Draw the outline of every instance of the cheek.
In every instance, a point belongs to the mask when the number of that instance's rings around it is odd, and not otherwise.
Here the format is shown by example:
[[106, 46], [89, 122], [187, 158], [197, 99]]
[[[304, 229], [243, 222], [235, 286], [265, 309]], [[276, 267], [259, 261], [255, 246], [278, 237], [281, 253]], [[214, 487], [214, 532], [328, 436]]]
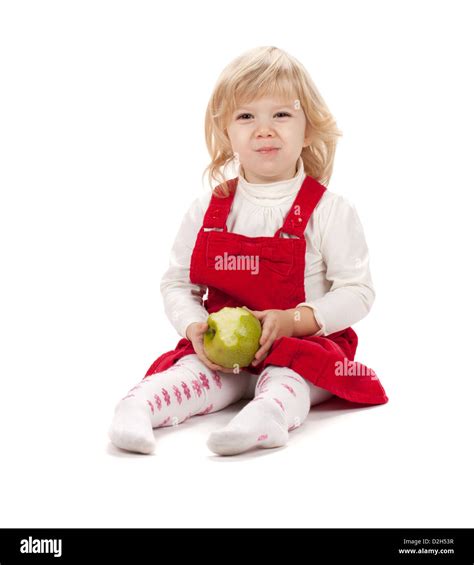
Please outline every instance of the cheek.
[[241, 150], [244, 145], [244, 141], [242, 133], [231, 128], [228, 131], [228, 136], [229, 138], [234, 151], [238, 151], [240, 148]]
[[290, 140], [290, 145], [296, 148], [304, 143], [305, 133], [304, 128], [298, 128], [288, 133], [288, 138], [286, 139]]
[[244, 135], [241, 134], [233, 138], [233, 145], [234, 151], [236, 151], [240, 153], [238, 154], [245, 155], [249, 155], [251, 152], [251, 148], [250, 150], [251, 145], [249, 139]]

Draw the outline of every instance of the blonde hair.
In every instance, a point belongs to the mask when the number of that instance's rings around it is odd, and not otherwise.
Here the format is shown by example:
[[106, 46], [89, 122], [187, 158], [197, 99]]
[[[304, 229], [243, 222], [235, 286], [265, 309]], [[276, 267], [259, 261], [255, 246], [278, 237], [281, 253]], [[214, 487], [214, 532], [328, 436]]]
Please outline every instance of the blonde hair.
[[343, 134], [337, 127], [334, 119], [307, 71], [300, 62], [279, 48], [272, 46], [256, 47], [245, 52], [225, 67], [218, 79], [210, 98], [205, 114], [205, 138], [211, 161], [204, 171], [203, 178], [207, 171], [211, 187], [214, 179], [221, 186], [220, 194], [213, 188], [215, 195], [226, 197], [229, 193], [229, 186], [221, 170], [235, 158], [226, 129], [233, 113], [238, 106], [265, 96], [274, 96], [288, 100], [298, 99], [305, 114], [307, 131], [310, 131], [311, 143], [302, 149], [301, 155], [304, 165], [305, 173], [315, 178], [322, 184], [327, 185], [331, 176], [337, 140]]

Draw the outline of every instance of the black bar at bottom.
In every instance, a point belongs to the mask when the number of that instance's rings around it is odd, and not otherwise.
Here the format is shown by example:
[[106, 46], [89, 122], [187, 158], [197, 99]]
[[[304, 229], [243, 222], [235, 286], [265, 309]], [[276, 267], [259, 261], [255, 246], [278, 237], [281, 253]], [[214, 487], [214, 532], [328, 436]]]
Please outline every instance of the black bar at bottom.
[[392, 529], [230, 529], [226, 528], [218, 529], [135, 529], [131, 528], [119, 529], [62, 529], [25, 528], [21, 529], [0, 529], [0, 565], [9, 565], [13, 563], [60, 562], [77, 563], [138, 562], [163, 563], [212, 561], [246, 563], [250, 561], [282, 561], [290, 563], [348, 563], [374, 561], [379, 563], [394, 562], [417, 563], [465, 563], [474, 564], [474, 528]]

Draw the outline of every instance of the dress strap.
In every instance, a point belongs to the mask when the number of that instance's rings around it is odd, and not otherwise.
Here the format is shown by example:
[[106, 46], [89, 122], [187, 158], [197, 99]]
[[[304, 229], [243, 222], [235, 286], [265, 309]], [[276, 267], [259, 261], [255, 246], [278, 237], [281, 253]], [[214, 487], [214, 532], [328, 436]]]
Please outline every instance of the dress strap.
[[238, 177], [226, 181], [229, 187], [230, 193], [227, 197], [218, 197], [213, 193], [222, 193], [222, 184], [214, 188], [212, 196], [203, 220], [203, 229], [222, 229], [223, 231], [227, 231], [226, 221], [230, 211], [235, 194]]
[[307, 174], [289, 211], [282, 227], [277, 230], [275, 237], [279, 238], [281, 233], [284, 233], [303, 238], [306, 226], [312, 213], [326, 190], [326, 187], [320, 183], [314, 178]]

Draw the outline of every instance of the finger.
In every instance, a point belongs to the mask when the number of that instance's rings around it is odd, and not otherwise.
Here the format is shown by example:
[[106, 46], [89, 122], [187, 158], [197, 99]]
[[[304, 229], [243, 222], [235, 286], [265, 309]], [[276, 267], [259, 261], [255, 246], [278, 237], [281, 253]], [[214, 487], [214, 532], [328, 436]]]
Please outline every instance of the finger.
[[213, 370], [219, 370], [222, 368], [217, 364], [216, 364], [211, 361], [206, 357], [205, 356], [207, 366]]
[[205, 357], [204, 351], [203, 348], [203, 344], [201, 340], [196, 340], [193, 344], [196, 354], [201, 358]]
[[220, 370], [220, 366], [211, 362], [205, 355], [202, 351], [196, 351], [198, 357], [206, 366], [212, 370]]
[[261, 341], [260, 346], [257, 350], [254, 356], [261, 355], [262, 351], [268, 346], [268, 338], [263, 341]]
[[228, 370], [227, 368], [219, 365], [210, 361], [209, 361], [213, 366], [215, 371], [216, 370], [217, 370], [225, 372]]
[[255, 365], [254, 366], [258, 365], [263, 362], [264, 359], [268, 356], [269, 352], [268, 351], [264, 353], [259, 359], [255, 361]]
[[[218, 369], [219, 370], [225, 373], [234, 373], [242, 371], [239, 365], [235, 365], [232, 367], [231, 368], [217, 365]], [[238, 371], [235, 370], [238, 369]]]
[[270, 336], [275, 332], [275, 322], [268, 322], [264, 327], [260, 340], [260, 345], [264, 345], [267, 341]]
[[250, 309], [245, 306], [241, 307], [252, 313], [257, 319], [261, 320], [265, 315], [265, 311], [261, 311], [253, 310]]
[[202, 339], [198, 339], [194, 347], [196, 353], [199, 359], [210, 369], [215, 371], [219, 370], [226, 371], [226, 368], [222, 367], [219, 365], [212, 362], [207, 356], [204, 350]]
[[224, 368], [220, 366], [209, 361], [207, 361], [206, 366], [212, 370], [217, 371], [223, 371], [224, 369]]
[[233, 373], [234, 371], [234, 369], [228, 368], [218, 365], [215, 364], [211, 362], [211, 364], [210, 368], [215, 371], [218, 371], [226, 373]]
[[271, 335], [262, 347], [256, 352], [254, 361], [252, 363], [254, 366], [262, 361], [267, 355], [267, 354], [276, 338], [276, 332], [273, 332]]
[[234, 369], [229, 368], [221, 367], [219, 370], [225, 373], [234, 373]]
[[256, 352], [254, 361], [251, 363], [254, 365], [260, 363], [263, 357], [267, 352], [270, 348], [271, 344], [267, 343], [268, 344], [261, 348]]
[[260, 321], [264, 319], [266, 314], [262, 311], [252, 311], [253, 315]]

